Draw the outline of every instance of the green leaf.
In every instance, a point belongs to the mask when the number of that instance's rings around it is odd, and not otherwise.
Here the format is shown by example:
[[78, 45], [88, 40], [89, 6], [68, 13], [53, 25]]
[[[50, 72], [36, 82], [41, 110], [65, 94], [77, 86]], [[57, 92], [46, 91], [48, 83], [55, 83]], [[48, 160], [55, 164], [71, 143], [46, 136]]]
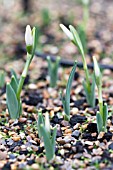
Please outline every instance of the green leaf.
[[42, 136], [40, 128], [40, 125], [43, 124], [44, 126], [44, 121], [43, 116], [41, 111], [39, 111], [38, 114], [38, 119], [37, 123], [38, 129], [39, 138], [43, 137]]
[[106, 102], [103, 107], [103, 125], [106, 130], [107, 119], [108, 117], [108, 107]]
[[45, 149], [46, 151], [46, 156], [48, 161], [49, 161], [53, 158], [54, 154], [53, 147], [51, 142], [50, 137], [45, 128], [43, 124], [41, 124], [40, 127], [41, 133], [43, 137]]
[[20, 99], [20, 102], [18, 104], [18, 119], [22, 113], [22, 101]]
[[33, 27], [32, 31], [33, 39], [34, 40], [33, 43], [33, 48], [31, 60], [32, 60], [33, 56], [34, 56], [35, 50], [37, 45], [38, 37], [37, 38], [38, 35], [36, 27]]
[[72, 34], [73, 34], [74, 40], [75, 45], [79, 48], [79, 50], [82, 55], [83, 56], [84, 56], [84, 52], [82, 44], [78, 34], [75, 28], [71, 25], [69, 27]]
[[102, 130], [103, 132], [103, 121], [100, 113], [98, 112], [97, 112], [96, 116], [97, 122], [97, 126], [98, 132], [99, 134]]
[[61, 91], [60, 93], [60, 95], [62, 102], [64, 111], [66, 115], [64, 116], [66, 121], [67, 119], [69, 122], [70, 118], [70, 97], [71, 87], [74, 76], [77, 63], [76, 60], [74, 64], [74, 65], [69, 76], [69, 77], [66, 88], [66, 94], [67, 95], [63, 96]]
[[77, 28], [78, 34], [79, 36], [82, 44], [83, 46], [83, 48], [86, 54], [87, 51], [87, 40], [86, 33], [84, 28], [84, 24], [80, 24], [80, 26], [79, 24]]
[[92, 79], [91, 92], [91, 106], [94, 107], [95, 107], [95, 79], [93, 74]]
[[0, 71], [0, 88], [4, 87], [5, 83], [5, 75], [4, 71]]
[[84, 79], [83, 83], [84, 91], [85, 91], [86, 99], [88, 104], [91, 105], [92, 101], [91, 101], [89, 92], [87, 88], [87, 84]]
[[14, 76], [17, 83], [18, 85], [19, 82], [19, 78], [18, 80], [16, 72], [12, 69], [11, 70], [11, 75]]
[[65, 95], [64, 97], [61, 90], [60, 92], [60, 98], [61, 98], [64, 111], [66, 114], [66, 107], [65, 100], [66, 102], [65, 97]]
[[91, 107], [95, 107], [95, 80], [94, 76], [92, 76], [92, 80], [91, 91], [89, 92], [88, 88], [87, 90], [87, 85], [86, 81], [83, 81], [83, 85], [86, 97], [87, 102]]
[[57, 57], [56, 61], [54, 62], [52, 62], [50, 56], [47, 56], [48, 67], [48, 71], [50, 78], [50, 85], [51, 87], [55, 87], [57, 82], [58, 76], [58, 69], [60, 61], [60, 57]]
[[55, 148], [55, 144], [56, 138], [57, 128], [55, 126], [53, 129], [53, 132], [51, 140], [53, 150], [53, 154], [54, 154]]
[[69, 77], [66, 88], [66, 93], [65, 97], [66, 111], [67, 109], [66, 113], [69, 117], [70, 113], [70, 95], [72, 83], [75, 73], [76, 65], [77, 67], [77, 62], [75, 61], [74, 65], [69, 76]]
[[6, 88], [6, 99], [9, 112], [11, 119], [17, 119], [18, 117], [18, 102], [16, 96], [16, 95], [13, 89], [9, 83], [7, 83]]
[[13, 89], [16, 95], [17, 91], [18, 85], [16, 80], [14, 76], [14, 74], [11, 78], [11, 83], [10, 84]]
[[70, 95], [72, 82], [75, 74], [75, 70], [77, 65], [77, 62], [75, 61], [74, 65], [70, 73], [67, 84], [66, 89], [66, 95], [65, 99], [69, 104], [70, 100]]

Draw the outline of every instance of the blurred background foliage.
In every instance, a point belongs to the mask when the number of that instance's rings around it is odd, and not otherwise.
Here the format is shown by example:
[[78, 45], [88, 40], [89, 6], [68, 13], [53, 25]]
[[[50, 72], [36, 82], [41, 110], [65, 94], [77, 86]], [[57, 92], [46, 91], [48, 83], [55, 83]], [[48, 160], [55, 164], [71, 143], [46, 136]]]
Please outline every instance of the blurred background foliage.
[[[69, 58], [75, 57], [75, 54], [77, 54], [77, 49], [71, 43], [60, 29], [58, 24], [63, 23], [67, 28], [70, 23], [76, 28], [80, 25], [83, 19], [83, 7], [80, 0], [59, 0], [55, 1], [51, 0], [9, 0], [0, 0], [0, 63], [2, 63], [8, 59], [14, 57], [18, 57], [16, 51], [20, 43], [24, 46], [24, 34], [26, 25], [29, 24], [33, 27], [35, 25], [38, 29], [38, 44], [37, 49], [41, 52], [53, 54], [58, 55]], [[88, 51], [87, 52], [90, 57], [95, 54], [99, 56], [101, 60], [104, 59], [108, 56], [112, 57], [113, 53], [113, 11], [112, 13], [113, 1], [111, 0], [90, 0], [89, 12], [90, 12], [89, 18], [88, 20], [86, 32], [87, 40]], [[105, 62], [111, 63], [109, 59]]]

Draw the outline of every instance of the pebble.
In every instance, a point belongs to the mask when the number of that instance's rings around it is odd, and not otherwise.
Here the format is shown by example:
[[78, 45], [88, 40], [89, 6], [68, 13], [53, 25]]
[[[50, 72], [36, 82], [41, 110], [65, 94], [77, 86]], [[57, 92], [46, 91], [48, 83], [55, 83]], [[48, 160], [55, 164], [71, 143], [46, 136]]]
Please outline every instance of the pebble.
[[75, 139], [74, 138], [69, 136], [65, 136], [64, 138], [61, 137], [57, 138], [57, 141], [61, 144], [69, 143], [73, 140], [74, 142]]
[[65, 144], [65, 140], [63, 139], [61, 138], [63, 137], [58, 137], [60, 138], [57, 138], [58, 143], [63, 144]]
[[11, 138], [14, 139], [12, 140], [16, 142], [20, 140], [20, 136], [15, 136]]
[[83, 126], [82, 124], [82, 128], [83, 130], [87, 129], [88, 124], [84, 124]]
[[80, 123], [78, 123], [75, 125], [74, 126], [73, 128], [74, 130], [79, 128], [80, 127]]
[[19, 161], [20, 160], [25, 160], [26, 158], [27, 157], [23, 154], [21, 155], [20, 155], [17, 157]]
[[23, 123], [27, 121], [27, 118], [21, 117], [19, 118], [19, 122]]
[[11, 159], [15, 159], [17, 157], [13, 154], [9, 154], [9, 158]]
[[97, 148], [99, 149], [93, 149], [93, 154], [96, 155], [102, 155], [103, 152], [101, 148]]
[[98, 139], [104, 138], [103, 137], [105, 133], [106, 132], [100, 132], [98, 136]]
[[15, 142], [10, 138], [8, 139], [7, 140], [7, 145], [11, 145]]
[[37, 152], [35, 151], [38, 151], [38, 147], [34, 145], [31, 145], [31, 149], [32, 147], [33, 151]]
[[19, 135], [21, 139], [24, 139], [25, 135], [26, 134], [21, 132]]
[[11, 164], [11, 170], [17, 170], [17, 165], [13, 164]]
[[8, 132], [9, 136], [12, 136], [16, 134], [15, 132], [9, 132], [11, 131]]
[[76, 147], [72, 147], [72, 151], [76, 153], [77, 151]]
[[99, 141], [95, 141], [95, 145], [98, 146], [99, 146], [100, 142]]
[[43, 90], [43, 93], [44, 99], [49, 99], [50, 97], [50, 95], [47, 90]]
[[42, 82], [38, 82], [37, 84], [37, 88], [42, 88], [46, 86], [46, 83], [41, 81]]
[[22, 151], [26, 150], [27, 147], [24, 145], [22, 145], [20, 146]]
[[26, 162], [22, 162], [21, 164], [20, 162], [18, 169], [24, 169], [26, 166]]
[[111, 132], [113, 132], [113, 126], [111, 126], [110, 129]]
[[33, 139], [35, 138], [35, 136], [32, 132], [29, 136]]
[[51, 110], [49, 116], [50, 114], [51, 119], [54, 115], [54, 110]]
[[100, 168], [105, 168], [105, 163], [101, 163], [99, 164]]
[[66, 134], [71, 133], [72, 133], [72, 130], [70, 129], [66, 129], [65, 132]]
[[74, 109], [73, 107], [71, 111], [72, 115], [78, 114], [78, 110], [79, 112], [78, 108], [74, 107]]
[[29, 112], [33, 113], [35, 110], [34, 106], [30, 106], [27, 108], [27, 112]]
[[78, 138], [80, 134], [80, 131], [79, 130], [75, 130], [74, 132], [73, 130], [72, 137]]
[[66, 143], [65, 145], [64, 143], [64, 148], [66, 149], [70, 149], [71, 148], [71, 144], [70, 143]]
[[109, 149], [113, 150], [113, 143], [111, 143], [108, 147]]
[[2, 169], [5, 164], [6, 164], [6, 160], [2, 160], [1, 162], [0, 160], [0, 168]]
[[40, 168], [38, 164], [35, 163], [31, 165], [31, 169], [38, 170], [40, 170]]
[[5, 150], [4, 152], [0, 151], [0, 160], [5, 160], [7, 157], [7, 152]]
[[91, 159], [92, 156], [89, 154], [85, 152], [83, 154], [84, 157]]
[[85, 141], [85, 144], [88, 145], [93, 146], [93, 142], [89, 141]]
[[36, 90], [37, 89], [37, 85], [35, 84], [30, 84], [29, 83], [28, 88], [32, 90]]
[[32, 165], [34, 162], [34, 160], [32, 159], [28, 160], [27, 163], [28, 165]]
[[92, 137], [96, 137], [97, 133], [96, 132], [94, 133], [91, 134]]
[[64, 120], [60, 123], [65, 127], [69, 126], [69, 122]]
[[60, 152], [61, 155], [63, 156], [65, 152], [64, 149], [61, 149]]

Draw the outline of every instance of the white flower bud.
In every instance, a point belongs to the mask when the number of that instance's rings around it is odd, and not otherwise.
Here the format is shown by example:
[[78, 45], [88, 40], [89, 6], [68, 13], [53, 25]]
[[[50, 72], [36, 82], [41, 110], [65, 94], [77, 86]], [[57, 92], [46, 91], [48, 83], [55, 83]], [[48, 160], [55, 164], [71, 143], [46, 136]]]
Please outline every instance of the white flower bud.
[[89, 4], [89, 0], [82, 0], [82, 1], [84, 5], [88, 5]]
[[100, 77], [100, 68], [99, 67], [96, 59], [94, 55], [93, 57], [94, 65], [94, 69], [95, 75], [96, 77]]
[[60, 26], [61, 28], [71, 41], [74, 39], [72, 33], [68, 30], [70, 29], [68, 29], [62, 24], [60, 24]]
[[45, 117], [45, 128], [49, 133], [50, 131], [50, 123], [49, 116], [48, 112], [46, 112]]
[[26, 27], [25, 38], [26, 46], [32, 46], [33, 42], [33, 38], [31, 29], [30, 25], [27, 25]]

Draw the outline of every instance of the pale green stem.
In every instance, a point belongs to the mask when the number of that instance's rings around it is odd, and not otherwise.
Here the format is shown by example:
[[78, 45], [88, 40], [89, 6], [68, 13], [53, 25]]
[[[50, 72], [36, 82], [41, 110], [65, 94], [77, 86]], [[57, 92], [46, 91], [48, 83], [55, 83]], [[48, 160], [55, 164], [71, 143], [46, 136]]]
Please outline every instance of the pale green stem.
[[17, 99], [20, 100], [20, 96], [24, 82], [27, 75], [29, 66], [31, 61], [31, 55], [27, 53], [27, 59], [24, 69], [20, 78], [20, 79], [17, 91]]
[[84, 54], [82, 54], [83, 63], [83, 67], [85, 72], [86, 79], [88, 91], [90, 92], [91, 90], [90, 86], [90, 82], [89, 73], [86, 61]]
[[84, 31], [86, 32], [88, 20], [89, 18], [89, 9], [88, 5], [84, 5], [83, 17], [83, 21]]
[[103, 104], [102, 91], [102, 87], [100, 85], [98, 88], [98, 93], [99, 97], [98, 102], [99, 100], [99, 107], [100, 113], [102, 117], [103, 120]]

